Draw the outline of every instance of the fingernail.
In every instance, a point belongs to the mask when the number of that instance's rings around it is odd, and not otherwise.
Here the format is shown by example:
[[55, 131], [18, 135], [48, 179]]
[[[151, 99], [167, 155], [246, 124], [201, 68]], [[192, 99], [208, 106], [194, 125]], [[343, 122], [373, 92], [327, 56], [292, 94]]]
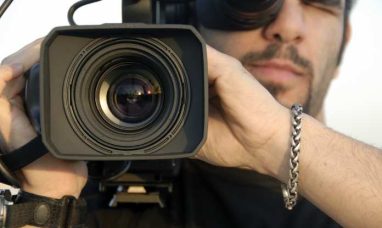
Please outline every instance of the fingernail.
[[22, 74], [24, 69], [23, 65], [19, 63], [15, 63], [10, 65], [12, 69], [14, 74], [19, 75], [17, 74]]

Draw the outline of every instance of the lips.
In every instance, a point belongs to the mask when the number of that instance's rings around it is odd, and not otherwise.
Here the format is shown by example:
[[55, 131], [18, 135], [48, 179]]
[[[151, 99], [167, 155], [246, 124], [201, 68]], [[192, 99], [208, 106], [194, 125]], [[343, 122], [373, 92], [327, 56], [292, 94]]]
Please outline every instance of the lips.
[[270, 61], [263, 61], [249, 64], [245, 64], [245, 66], [250, 73], [259, 80], [263, 81], [267, 81], [275, 83], [288, 84], [304, 76], [306, 73], [303, 69], [288, 61], [282, 60], [274, 60]]

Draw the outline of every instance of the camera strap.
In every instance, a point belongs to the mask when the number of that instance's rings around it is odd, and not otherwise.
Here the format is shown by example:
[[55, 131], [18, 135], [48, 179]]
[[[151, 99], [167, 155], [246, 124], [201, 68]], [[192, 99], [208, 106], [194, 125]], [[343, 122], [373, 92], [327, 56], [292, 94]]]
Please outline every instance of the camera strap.
[[45, 146], [42, 141], [41, 136], [38, 136], [20, 148], [16, 150], [6, 154], [2, 155], [1, 158], [3, 162], [11, 171], [15, 171], [20, 169], [28, 165], [38, 159], [44, 155], [48, 152], [48, 150]]
[[38, 136], [20, 148], [12, 152], [1, 155], [0, 159], [2, 162], [2, 166], [0, 170], [2, 175], [1, 181], [3, 181], [8, 184], [10, 183], [14, 186], [14, 180], [10, 180], [9, 176], [13, 176], [12, 173], [28, 165], [36, 160], [40, 158], [48, 152], [48, 150], [45, 146], [42, 141], [41, 136]]
[[5, 227], [21, 227], [26, 225], [30, 225], [40, 227], [75, 228], [84, 228], [86, 219], [86, 202], [83, 198], [77, 199], [72, 196], [65, 196], [59, 200], [22, 191], [17, 195], [11, 197], [15, 199], [7, 199], [8, 203], [4, 204], [6, 212], [2, 222]]

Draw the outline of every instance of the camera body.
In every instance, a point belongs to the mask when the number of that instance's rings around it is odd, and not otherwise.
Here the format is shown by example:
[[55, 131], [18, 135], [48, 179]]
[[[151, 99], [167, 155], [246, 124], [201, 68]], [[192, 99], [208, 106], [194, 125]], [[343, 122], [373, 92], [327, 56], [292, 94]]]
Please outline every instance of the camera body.
[[[58, 158], [80, 160], [136, 160], [177, 158], [191, 156], [200, 148], [206, 138], [207, 110], [207, 88], [205, 43], [193, 27], [185, 25], [114, 24], [98, 26], [81, 26], [55, 28], [45, 39], [42, 45], [41, 56], [40, 76], [32, 76], [38, 72], [33, 70], [27, 86], [26, 97], [29, 111], [37, 124], [40, 118], [42, 139], [47, 148]], [[37, 84], [40, 86], [40, 103], [29, 99]], [[39, 107], [41, 116], [32, 111]], [[40, 77], [40, 83], [33, 82]]]

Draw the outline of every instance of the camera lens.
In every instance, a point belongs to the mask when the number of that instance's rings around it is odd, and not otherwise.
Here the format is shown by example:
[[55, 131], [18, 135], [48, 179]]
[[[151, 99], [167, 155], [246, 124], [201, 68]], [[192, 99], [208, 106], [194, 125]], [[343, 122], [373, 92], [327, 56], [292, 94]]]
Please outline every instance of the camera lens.
[[66, 112], [73, 127], [86, 143], [102, 153], [115, 153], [119, 154], [140, 153], [146, 153], [164, 146], [181, 128], [187, 115], [190, 102], [190, 92], [189, 83], [182, 62], [167, 45], [158, 39], [148, 38], [123, 38], [97, 39], [85, 46], [73, 63], [72, 67], [68, 71], [65, 90], [67, 95], [65, 100]]
[[130, 123], [132, 124], [139, 123], [148, 119], [154, 114], [160, 105], [162, 98], [161, 88], [157, 80], [150, 78], [146, 78], [138, 74], [130, 74], [121, 77], [113, 83], [108, 93], [108, 105], [111, 111], [117, 118], [126, 123]]

